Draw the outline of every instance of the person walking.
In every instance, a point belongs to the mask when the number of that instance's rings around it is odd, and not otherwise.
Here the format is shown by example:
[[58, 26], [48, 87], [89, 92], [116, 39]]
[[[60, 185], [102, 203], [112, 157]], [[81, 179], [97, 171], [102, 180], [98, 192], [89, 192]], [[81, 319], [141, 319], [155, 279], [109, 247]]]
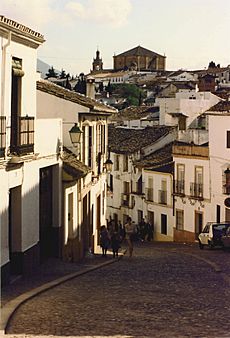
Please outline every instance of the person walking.
[[112, 234], [111, 237], [111, 246], [113, 253], [113, 258], [118, 257], [118, 252], [120, 247], [121, 239], [119, 234], [118, 227], [115, 227], [115, 229]]
[[107, 257], [107, 251], [109, 247], [110, 243], [110, 238], [109, 233], [106, 227], [105, 226], [104, 224], [102, 227], [101, 225], [100, 232], [100, 245], [102, 249], [102, 257]]
[[127, 241], [129, 250], [129, 257], [132, 257], [133, 253], [133, 243], [134, 237], [137, 231], [137, 229], [135, 223], [132, 222], [131, 217], [128, 217], [127, 222], [124, 227], [125, 229], [125, 237]]

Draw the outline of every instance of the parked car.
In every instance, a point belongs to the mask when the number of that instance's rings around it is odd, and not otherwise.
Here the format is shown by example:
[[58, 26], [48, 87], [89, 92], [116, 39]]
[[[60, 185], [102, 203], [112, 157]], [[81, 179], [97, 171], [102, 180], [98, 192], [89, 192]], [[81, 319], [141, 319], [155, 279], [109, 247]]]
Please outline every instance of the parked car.
[[203, 249], [205, 245], [206, 246], [207, 246], [211, 249], [217, 246], [219, 246], [223, 247], [223, 240], [222, 242], [223, 237], [226, 233], [226, 232], [230, 227], [230, 223], [225, 222], [221, 223], [218, 223], [210, 222], [208, 223], [207, 223], [202, 232], [198, 235], [199, 245], [200, 249]]
[[226, 230], [225, 234], [222, 235], [222, 242], [224, 250], [226, 248], [230, 248], [230, 225]]

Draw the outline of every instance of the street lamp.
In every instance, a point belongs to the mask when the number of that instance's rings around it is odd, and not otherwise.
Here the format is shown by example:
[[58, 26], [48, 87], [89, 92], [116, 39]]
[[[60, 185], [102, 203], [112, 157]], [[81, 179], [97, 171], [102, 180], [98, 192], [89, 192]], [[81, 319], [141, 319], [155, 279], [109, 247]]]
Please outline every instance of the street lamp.
[[112, 171], [112, 167], [113, 163], [111, 159], [108, 158], [104, 164], [105, 166], [106, 172], [109, 173]]
[[113, 163], [111, 159], [110, 158], [110, 146], [108, 149], [108, 158], [105, 162], [104, 165], [107, 173], [110, 173], [112, 171], [112, 167]]
[[75, 123], [75, 124], [69, 131], [70, 138], [72, 143], [75, 148], [80, 142], [82, 132], [83, 133], [80, 129], [77, 123]]

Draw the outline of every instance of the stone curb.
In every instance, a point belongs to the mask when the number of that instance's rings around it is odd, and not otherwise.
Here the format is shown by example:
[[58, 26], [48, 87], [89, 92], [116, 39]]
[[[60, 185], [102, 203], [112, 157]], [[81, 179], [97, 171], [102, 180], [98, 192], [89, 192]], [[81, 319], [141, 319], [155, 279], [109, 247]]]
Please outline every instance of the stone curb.
[[0, 336], [5, 335], [5, 331], [10, 320], [16, 310], [24, 303], [28, 300], [48, 290], [76, 277], [83, 275], [87, 273], [116, 262], [122, 258], [125, 255], [126, 251], [121, 252], [123, 253], [119, 253], [118, 259], [110, 259], [105, 262], [101, 263], [89, 268], [86, 268], [80, 271], [72, 273], [56, 279], [50, 282], [44, 284], [27, 292], [26, 292], [5, 304], [1, 309], [0, 330]]

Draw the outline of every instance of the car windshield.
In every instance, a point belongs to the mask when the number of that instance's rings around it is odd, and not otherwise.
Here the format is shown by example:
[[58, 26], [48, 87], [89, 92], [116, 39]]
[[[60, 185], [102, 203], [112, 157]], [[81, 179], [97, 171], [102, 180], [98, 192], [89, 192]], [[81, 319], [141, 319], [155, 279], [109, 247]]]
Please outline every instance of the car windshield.
[[230, 224], [219, 224], [217, 225], [213, 225], [213, 232], [214, 236], [218, 236], [223, 234], [224, 233], [225, 233], [227, 228], [230, 227]]

